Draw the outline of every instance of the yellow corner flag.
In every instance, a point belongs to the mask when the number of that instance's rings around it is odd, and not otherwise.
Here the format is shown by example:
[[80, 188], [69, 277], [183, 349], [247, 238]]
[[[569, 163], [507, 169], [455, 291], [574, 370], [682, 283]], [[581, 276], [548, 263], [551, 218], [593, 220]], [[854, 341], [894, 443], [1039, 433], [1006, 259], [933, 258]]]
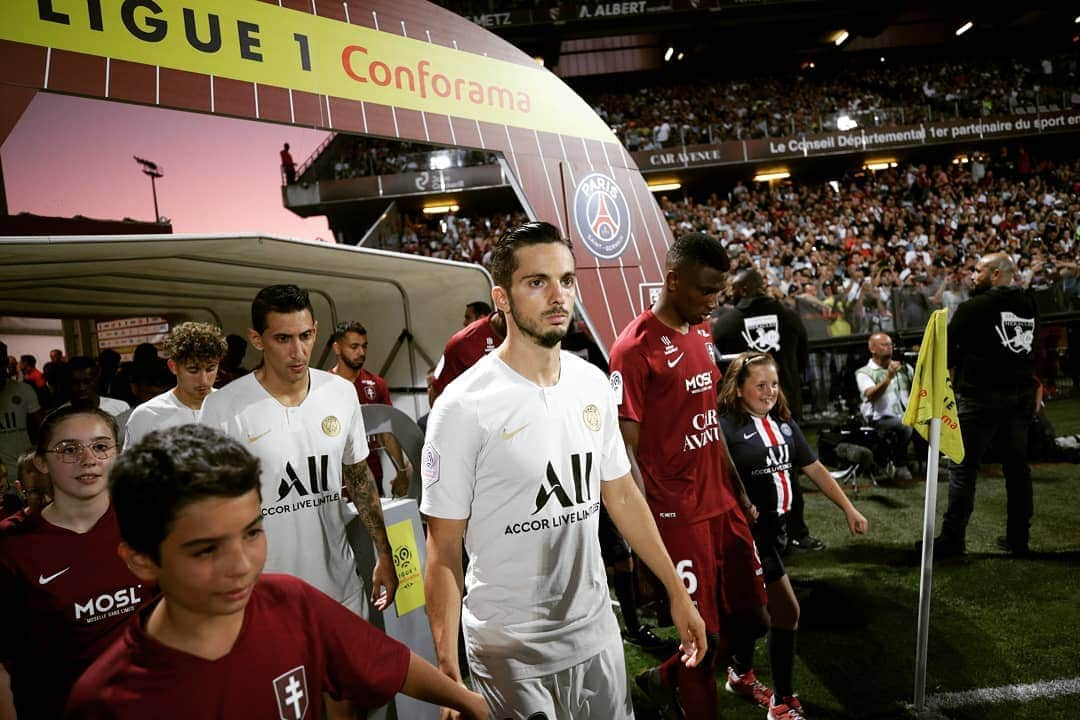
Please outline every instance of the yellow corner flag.
[[904, 424], [911, 426], [933, 446], [933, 441], [929, 436], [929, 422], [934, 417], [941, 419], [940, 450], [954, 462], [961, 462], [965, 456], [954, 394], [947, 368], [947, 310], [939, 310], [932, 313], [926, 328], [918, 357], [908, 405], [902, 420]]

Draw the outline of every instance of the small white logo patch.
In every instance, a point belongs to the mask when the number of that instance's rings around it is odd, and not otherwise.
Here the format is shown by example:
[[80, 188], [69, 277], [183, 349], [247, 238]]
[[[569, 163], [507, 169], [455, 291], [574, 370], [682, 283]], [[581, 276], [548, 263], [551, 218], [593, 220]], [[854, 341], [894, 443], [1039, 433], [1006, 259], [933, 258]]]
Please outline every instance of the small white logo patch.
[[613, 371], [610, 376], [610, 384], [617, 405], [621, 405], [623, 400], [623, 379], [620, 371]]
[[425, 444], [422, 452], [421, 461], [421, 474], [423, 485], [426, 488], [436, 483], [440, 478], [440, 455], [433, 445], [429, 444]]

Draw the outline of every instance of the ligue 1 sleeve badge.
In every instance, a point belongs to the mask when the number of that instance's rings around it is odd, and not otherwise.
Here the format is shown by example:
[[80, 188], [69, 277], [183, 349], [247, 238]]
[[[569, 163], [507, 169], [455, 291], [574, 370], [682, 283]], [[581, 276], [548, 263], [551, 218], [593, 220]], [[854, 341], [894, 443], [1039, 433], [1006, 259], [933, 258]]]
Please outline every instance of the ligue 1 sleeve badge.
[[577, 185], [574, 193], [573, 210], [575, 224], [579, 235], [590, 253], [599, 259], [616, 259], [624, 253], [630, 241], [630, 212], [625, 196], [616, 182], [605, 173], [593, 172], [584, 176]]

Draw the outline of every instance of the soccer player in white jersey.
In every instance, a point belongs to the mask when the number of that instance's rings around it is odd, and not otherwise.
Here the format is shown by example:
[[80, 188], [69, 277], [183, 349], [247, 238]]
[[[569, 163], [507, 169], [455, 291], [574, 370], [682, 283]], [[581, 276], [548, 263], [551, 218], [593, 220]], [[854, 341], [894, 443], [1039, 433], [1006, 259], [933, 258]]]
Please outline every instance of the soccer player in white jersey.
[[165, 340], [165, 350], [169, 356], [168, 369], [176, 376], [177, 386], [137, 406], [131, 413], [125, 426], [124, 447], [131, 447], [149, 432], [199, 421], [204, 400], [212, 392], [220, 361], [228, 349], [220, 329], [210, 324], [198, 322], [185, 322], [173, 328]]
[[[493, 302], [507, 317], [507, 340], [452, 383], [432, 410], [423, 455], [423, 512], [428, 518], [426, 597], [440, 668], [456, 681], [461, 679], [457, 653], [458, 624], [462, 621], [474, 687], [486, 698], [494, 718], [525, 719], [544, 712], [548, 718], [619, 720], [633, 716], [620, 635], [610, 604], [597, 532], [601, 499], [622, 535], [667, 588], [686, 663], [695, 666], [707, 652], [704, 626], [665, 550], [647, 506], [630, 475], [630, 464], [621, 441], [613, 395], [602, 372], [559, 347], [571, 323], [576, 291], [575, 265], [569, 242], [550, 223], [531, 222], [509, 231], [497, 242], [493, 260]], [[469, 557], [468, 575], [462, 576], [462, 537]]]
[[[395, 599], [397, 580], [378, 493], [367, 462], [368, 444], [356, 392], [351, 383], [330, 373], [307, 367], [316, 340], [317, 326], [307, 291], [293, 285], [276, 285], [261, 289], [252, 303], [252, 328], [247, 331], [250, 343], [264, 354], [260, 367], [207, 397], [200, 422], [223, 431], [240, 442], [261, 461], [262, 511], [269, 547], [265, 569], [297, 576], [365, 617], [366, 605], [353, 551], [346, 536], [346, 524], [356, 516], [341, 498], [344, 483], [377, 552], [370, 599], [382, 611]], [[349, 717], [347, 709], [328, 703], [330, 718]]]

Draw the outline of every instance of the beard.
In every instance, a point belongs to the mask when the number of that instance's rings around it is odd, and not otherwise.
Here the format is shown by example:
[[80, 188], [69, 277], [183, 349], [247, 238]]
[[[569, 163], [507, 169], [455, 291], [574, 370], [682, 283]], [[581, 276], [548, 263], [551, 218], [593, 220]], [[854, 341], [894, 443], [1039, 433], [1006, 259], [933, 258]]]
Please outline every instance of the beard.
[[[509, 298], [510, 313], [515, 323], [520, 330], [542, 347], [549, 349], [556, 347], [566, 336], [568, 332], [568, 327], [544, 329], [538, 322], [533, 322], [518, 313], [513, 300]], [[553, 313], [549, 312], [541, 315], [541, 318]], [[565, 312], [569, 316], [570, 312], [558, 311], [561, 313]]]
[[364, 360], [356, 361], [351, 361], [343, 355], [339, 357], [340, 362], [351, 370], [357, 372], [362, 368], [364, 364]]

